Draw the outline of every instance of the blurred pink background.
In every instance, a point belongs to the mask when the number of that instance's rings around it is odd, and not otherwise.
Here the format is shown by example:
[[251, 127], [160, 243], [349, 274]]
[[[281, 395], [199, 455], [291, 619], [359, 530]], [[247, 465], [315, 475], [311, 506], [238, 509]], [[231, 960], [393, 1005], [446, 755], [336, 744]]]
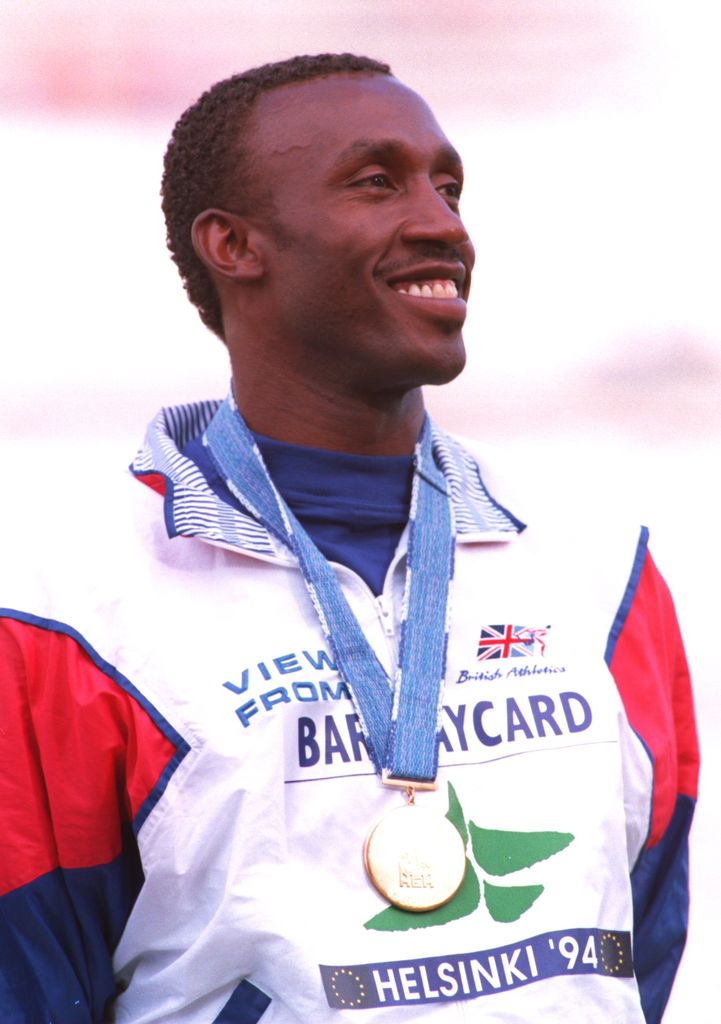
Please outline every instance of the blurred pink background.
[[3, 371], [0, 377], [0, 455], [16, 476], [61, 464], [70, 454], [128, 463], [148, 418], [163, 404], [224, 394], [229, 377], [222, 345], [205, 331], [186, 299], [165, 251], [158, 188], [163, 151], [176, 116], [211, 82], [254, 64], [303, 52], [350, 50], [388, 60], [398, 76], [426, 96], [468, 165], [464, 215], [478, 250], [467, 336], [470, 364], [461, 380], [427, 396], [433, 413], [451, 430], [499, 442], [541, 488], [554, 478], [573, 488], [598, 478], [651, 527], [654, 552], [674, 590], [696, 684], [705, 766], [701, 804], [694, 833], [692, 934], [666, 1020], [670, 1024], [715, 1024], [721, 1002], [721, 976], [714, 958], [721, 901], [716, 852], [721, 837], [718, 672], [716, 645], [721, 567], [721, 300], [719, 296], [721, 13], [713, 0], [426, 0], [338, 0], [334, 3], [226, 0], [3, 0], [0, 10], [0, 134], [3, 192]]

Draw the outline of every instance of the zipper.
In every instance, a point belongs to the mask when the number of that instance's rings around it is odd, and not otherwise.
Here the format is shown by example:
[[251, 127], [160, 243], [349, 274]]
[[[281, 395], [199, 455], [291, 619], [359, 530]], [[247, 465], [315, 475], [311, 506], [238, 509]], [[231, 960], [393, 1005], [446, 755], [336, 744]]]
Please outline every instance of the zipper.
[[384, 632], [387, 637], [393, 637], [395, 633], [393, 614], [387, 603], [384, 599], [383, 594], [374, 598], [374, 603]]
[[345, 577], [352, 582], [354, 589], [361, 592], [372, 608], [375, 614], [375, 620], [379, 627], [384, 641], [389, 663], [387, 670], [390, 681], [394, 678], [397, 667], [398, 651], [398, 633], [395, 627], [394, 618], [394, 608], [392, 590], [386, 593], [392, 574], [392, 570], [400, 559], [396, 553], [386, 576], [386, 587], [381, 595], [375, 596], [366, 582], [355, 571], [339, 563], [330, 563], [339, 576]]

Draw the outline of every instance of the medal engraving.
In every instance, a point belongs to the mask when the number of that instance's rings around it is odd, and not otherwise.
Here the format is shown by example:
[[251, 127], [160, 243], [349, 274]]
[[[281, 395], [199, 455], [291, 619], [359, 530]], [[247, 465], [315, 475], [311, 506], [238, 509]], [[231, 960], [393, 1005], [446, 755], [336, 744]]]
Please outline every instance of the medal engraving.
[[430, 910], [442, 905], [453, 897], [462, 883], [465, 871], [465, 848], [459, 833], [446, 817], [412, 804], [391, 810], [372, 828], [366, 840], [364, 851], [365, 866], [370, 880], [376, 888], [389, 902], [402, 909], [418, 912]]

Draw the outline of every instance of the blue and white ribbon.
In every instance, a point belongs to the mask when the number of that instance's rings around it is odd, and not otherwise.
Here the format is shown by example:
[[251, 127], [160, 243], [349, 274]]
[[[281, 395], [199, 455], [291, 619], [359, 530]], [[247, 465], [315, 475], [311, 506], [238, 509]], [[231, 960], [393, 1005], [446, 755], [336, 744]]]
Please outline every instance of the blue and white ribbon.
[[414, 472], [410, 511], [406, 579], [402, 612], [399, 658], [395, 680], [390, 680], [353, 613], [330, 566], [275, 488], [258, 448], [231, 396], [220, 408], [204, 434], [204, 442], [232, 493], [261, 524], [294, 552], [324, 634], [354, 703], [370, 756], [378, 772], [385, 768], [391, 778], [420, 782], [433, 782], [437, 772], [438, 731], [447, 652], [451, 582], [453, 577], [455, 537], [447, 482], [433, 460], [430, 420], [426, 415], [414, 453]]

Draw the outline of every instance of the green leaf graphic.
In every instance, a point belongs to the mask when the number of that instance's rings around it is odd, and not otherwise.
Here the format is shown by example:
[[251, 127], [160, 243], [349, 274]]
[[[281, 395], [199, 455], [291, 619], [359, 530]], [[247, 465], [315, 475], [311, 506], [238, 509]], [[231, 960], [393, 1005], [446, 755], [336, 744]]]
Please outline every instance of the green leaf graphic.
[[448, 795], [449, 805], [446, 817], [454, 826], [460, 834], [465, 846], [468, 842], [468, 831], [466, 826], [464, 814], [455, 790], [451, 783], [448, 783]]
[[471, 821], [469, 826], [473, 856], [480, 867], [490, 875], [503, 876], [545, 860], [566, 848], [575, 838], [572, 834], [552, 831], [538, 832], [515, 832], [480, 828]]
[[[466, 846], [470, 835], [472, 852], [477, 864], [489, 875], [503, 876], [530, 866], [549, 858], [567, 847], [575, 838], [572, 834], [553, 831], [520, 832], [484, 829], [471, 822], [466, 823], [465, 816], [454, 787], [448, 782], [448, 810], [445, 816], [457, 830]], [[433, 911], [415, 912], [388, 906], [364, 924], [365, 929], [383, 931], [403, 931], [446, 924], [469, 915], [478, 908], [481, 898], [479, 878], [470, 860], [466, 857], [466, 869], [463, 883], [454, 897], [447, 903]], [[518, 920], [533, 904], [544, 891], [544, 885], [510, 886], [498, 886], [483, 880], [483, 893], [488, 911], [495, 921], [506, 923]]]
[[515, 921], [527, 911], [544, 890], [544, 885], [539, 885], [500, 887], [484, 881], [484, 896], [487, 908], [494, 921], [506, 923]]
[[431, 911], [416, 912], [402, 910], [394, 906], [387, 907], [364, 924], [365, 929], [384, 931], [402, 931], [445, 924], [469, 915], [477, 909], [480, 903], [480, 887], [477, 875], [470, 861], [467, 859], [464, 879], [456, 895], [447, 903]]

